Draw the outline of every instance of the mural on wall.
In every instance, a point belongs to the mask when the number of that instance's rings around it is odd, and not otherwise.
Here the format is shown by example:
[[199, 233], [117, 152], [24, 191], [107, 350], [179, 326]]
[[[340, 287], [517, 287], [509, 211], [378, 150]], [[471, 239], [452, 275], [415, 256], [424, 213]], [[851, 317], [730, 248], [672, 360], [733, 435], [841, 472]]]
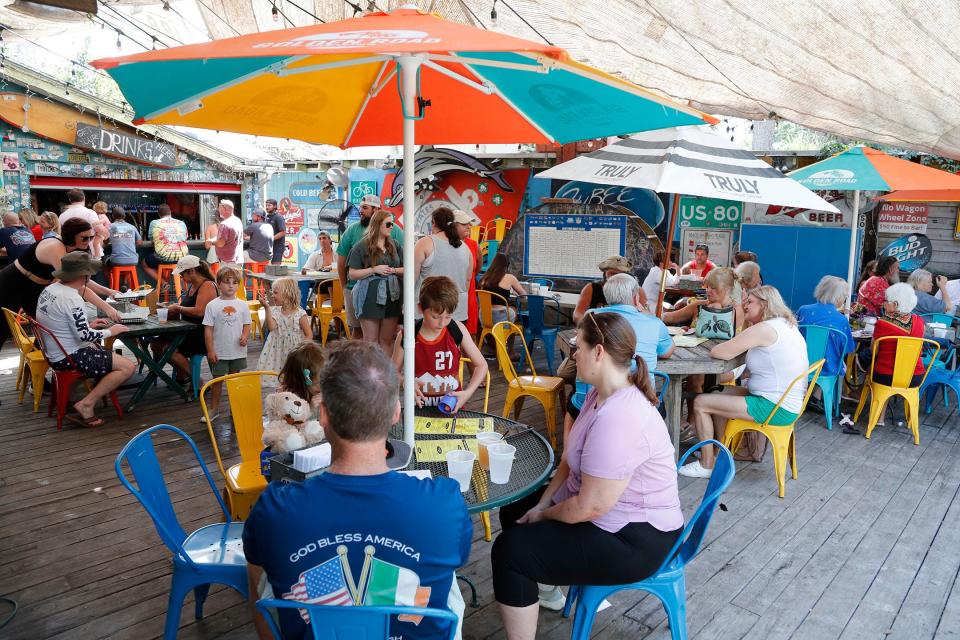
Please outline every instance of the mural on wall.
[[605, 185], [576, 181], [552, 180], [550, 188], [551, 197], [569, 199], [582, 204], [593, 205], [619, 206], [628, 209], [642, 219], [650, 228], [658, 230], [664, 222], [665, 208], [658, 194], [652, 190], [610, 185]]
[[[414, 177], [416, 188], [415, 200], [416, 216], [412, 228], [419, 234], [430, 234], [433, 211], [444, 206], [463, 210], [478, 217], [482, 225], [498, 217], [515, 220], [520, 209], [530, 176], [529, 169], [498, 169], [495, 162], [486, 162], [462, 152], [441, 148], [429, 148], [417, 154]], [[403, 226], [407, 227], [403, 220], [403, 170], [385, 176], [382, 191], [384, 206], [392, 211]]]

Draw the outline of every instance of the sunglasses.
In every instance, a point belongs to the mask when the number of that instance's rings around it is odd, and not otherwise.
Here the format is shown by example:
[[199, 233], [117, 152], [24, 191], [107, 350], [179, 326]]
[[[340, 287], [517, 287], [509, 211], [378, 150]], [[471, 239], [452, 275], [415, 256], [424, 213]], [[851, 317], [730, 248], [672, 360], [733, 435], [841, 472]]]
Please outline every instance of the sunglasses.
[[389, 221], [385, 223], [385, 225], [387, 228], [391, 228], [394, 226], [394, 222], [391, 222]]
[[91, 241], [95, 238], [95, 234], [90, 234], [92, 235], [84, 235], [78, 236], [79, 241], [80, 240]]

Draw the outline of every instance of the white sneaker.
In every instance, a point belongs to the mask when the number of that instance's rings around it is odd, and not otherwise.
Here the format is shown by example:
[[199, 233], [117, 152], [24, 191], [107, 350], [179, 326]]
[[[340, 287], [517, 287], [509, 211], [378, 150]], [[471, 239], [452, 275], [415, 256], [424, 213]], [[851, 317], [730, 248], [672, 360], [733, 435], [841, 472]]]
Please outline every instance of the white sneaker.
[[559, 611], [564, 608], [566, 601], [565, 596], [561, 589], [557, 586], [540, 585], [539, 596], [539, 602], [540, 606], [546, 609], [554, 611]]
[[699, 460], [696, 460], [683, 466], [678, 470], [679, 474], [687, 477], [704, 478], [710, 478], [712, 473], [712, 469], [703, 468]]

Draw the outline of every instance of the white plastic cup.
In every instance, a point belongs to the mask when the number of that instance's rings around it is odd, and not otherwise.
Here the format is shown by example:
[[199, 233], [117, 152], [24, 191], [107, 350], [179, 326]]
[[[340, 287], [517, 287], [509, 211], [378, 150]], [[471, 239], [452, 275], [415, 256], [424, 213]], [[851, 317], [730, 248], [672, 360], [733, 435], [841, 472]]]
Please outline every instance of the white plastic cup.
[[935, 327], [933, 333], [935, 338], [947, 338], [947, 329], [944, 327]]
[[469, 491], [474, 463], [476, 459], [476, 455], [472, 451], [454, 450], [446, 453], [446, 457], [448, 476], [454, 479], [459, 483], [461, 492]]
[[489, 460], [487, 447], [493, 445], [500, 443], [503, 439], [503, 435], [497, 432], [481, 432], [476, 435], [478, 446], [478, 458], [480, 465], [483, 470], [489, 470]]
[[158, 323], [162, 324], [167, 323], [168, 319], [168, 315], [169, 309], [165, 308], [158, 307], [156, 311], [158, 319]]
[[516, 451], [516, 447], [505, 443], [500, 443], [487, 446], [490, 469], [490, 478], [492, 483], [497, 484], [508, 484], [510, 477], [513, 463]]

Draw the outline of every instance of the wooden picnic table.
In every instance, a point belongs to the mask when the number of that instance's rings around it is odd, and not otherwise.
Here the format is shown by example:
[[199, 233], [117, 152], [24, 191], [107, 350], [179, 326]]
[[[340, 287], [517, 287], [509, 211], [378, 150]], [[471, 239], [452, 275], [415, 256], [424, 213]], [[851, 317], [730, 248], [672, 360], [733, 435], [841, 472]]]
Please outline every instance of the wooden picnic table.
[[[697, 374], [721, 374], [731, 371], [745, 363], [745, 353], [730, 360], [722, 360], [710, 357], [709, 353], [712, 347], [724, 341], [711, 339], [695, 347], [676, 347], [670, 358], [658, 359], [657, 370], [669, 376], [670, 381], [664, 399], [666, 414], [666, 422], [675, 450], [675, 455], [679, 456], [679, 445], [682, 407], [683, 381], [686, 376]], [[559, 348], [567, 357], [576, 348], [572, 341], [577, 332], [571, 329], [559, 332]]]

